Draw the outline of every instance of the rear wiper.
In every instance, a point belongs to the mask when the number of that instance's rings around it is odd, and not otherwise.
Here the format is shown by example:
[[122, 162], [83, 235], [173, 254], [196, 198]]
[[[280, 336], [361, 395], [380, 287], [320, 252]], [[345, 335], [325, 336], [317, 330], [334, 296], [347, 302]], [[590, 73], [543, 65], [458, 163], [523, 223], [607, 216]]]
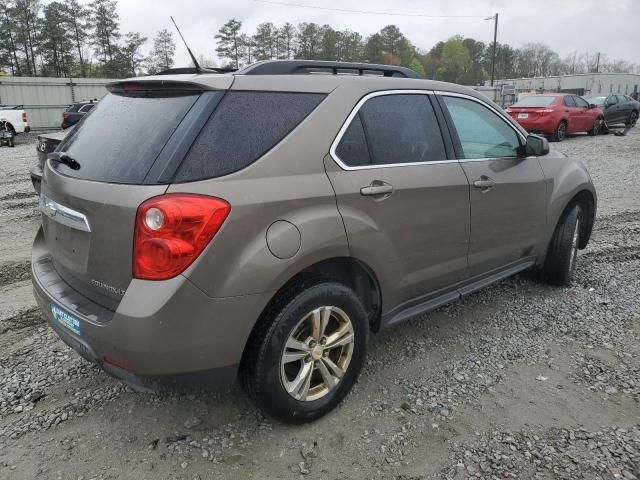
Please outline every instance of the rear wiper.
[[74, 159], [63, 152], [53, 152], [48, 154], [47, 158], [52, 161], [53, 161], [67, 165], [70, 169], [77, 170], [81, 168], [80, 164]]

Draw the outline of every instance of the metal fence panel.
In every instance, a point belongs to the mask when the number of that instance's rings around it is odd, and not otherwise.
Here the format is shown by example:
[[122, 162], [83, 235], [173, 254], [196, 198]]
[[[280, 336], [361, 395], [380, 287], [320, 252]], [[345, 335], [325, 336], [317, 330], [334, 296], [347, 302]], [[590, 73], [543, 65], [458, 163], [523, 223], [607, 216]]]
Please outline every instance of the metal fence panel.
[[54, 130], [59, 129], [62, 121], [62, 112], [71, 104], [77, 101], [86, 100], [95, 98], [100, 99], [106, 94], [105, 84], [114, 80], [98, 78], [68, 78], [46, 77], [21, 77], [1, 76], [0, 81], [0, 105], [23, 105], [26, 112], [29, 124], [34, 131]]

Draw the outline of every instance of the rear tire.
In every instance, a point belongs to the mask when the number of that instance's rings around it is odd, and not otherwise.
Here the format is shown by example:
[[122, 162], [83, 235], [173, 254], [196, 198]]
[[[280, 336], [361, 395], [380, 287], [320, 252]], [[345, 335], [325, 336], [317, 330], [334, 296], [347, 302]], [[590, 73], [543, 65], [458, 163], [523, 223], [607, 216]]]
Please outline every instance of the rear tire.
[[243, 386], [256, 405], [270, 415], [288, 423], [302, 423], [312, 421], [331, 411], [348, 393], [356, 381], [364, 364], [368, 334], [368, 318], [360, 300], [351, 289], [342, 284], [328, 281], [321, 281], [309, 286], [294, 288], [277, 299], [266, 313], [247, 345], [241, 368]]
[[563, 214], [555, 230], [547, 252], [545, 263], [542, 270], [542, 277], [543, 281], [551, 285], [564, 286], [569, 285], [573, 279], [575, 271], [576, 265], [580, 231], [580, 214], [581, 210], [579, 205], [574, 205]]
[[552, 136], [552, 141], [556, 142], [560, 142], [564, 140], [566, 136], [567, 127], [567, 123], [565, 120], [561, 120], [563, 121], [560, 121], [554, 132]]

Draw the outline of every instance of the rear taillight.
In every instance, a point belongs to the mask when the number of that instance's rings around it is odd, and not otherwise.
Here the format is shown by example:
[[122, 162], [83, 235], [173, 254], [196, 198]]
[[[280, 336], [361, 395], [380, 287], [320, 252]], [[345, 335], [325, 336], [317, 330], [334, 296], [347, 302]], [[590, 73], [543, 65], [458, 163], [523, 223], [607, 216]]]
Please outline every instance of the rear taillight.
[[554, 112], [554, 110], [552, 109], [542, 109], [537, 111], [540, 115], [544, 115], [549, 114]]
[[22, 121], [23, 123], [27, 123], [27, 114], [28, 113], [24, 112], [22, 114]]
[[63, 119], [66, 120], [69, 118], [69, 114], [65, 112], [63, 114]]
[[507, 108], [506, 107], [505, 112], [509, 114], [513, 113], [513, 110], [511, 108]]
[[185, 270], [199, 255], [218, 231], [229, 214], [231, 207], [226, 201], [218, 198], [193, 194], [168, 194], [149, 199], [138, 207], [134, 235], [133, 276], [138, 279], [161, 280], [172, 278]]

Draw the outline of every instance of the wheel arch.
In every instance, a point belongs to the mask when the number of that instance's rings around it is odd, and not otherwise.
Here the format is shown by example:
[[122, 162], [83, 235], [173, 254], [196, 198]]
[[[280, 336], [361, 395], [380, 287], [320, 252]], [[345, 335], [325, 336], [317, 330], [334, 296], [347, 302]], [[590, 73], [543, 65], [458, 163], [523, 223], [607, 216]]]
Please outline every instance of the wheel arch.
[[367, 314], [371, 331], [377, 332], [380, 327], [381, 300], [382, 296], [379, 282], [374, 272], [367, 264], [353, 257], [345, 256], [341, 257], [334, 257], [322, 260], [306, 267], [294, 275], [282, 285], [266, 304], [254, 325], [248, 337], [243, 350], [241, 366], [247, 356], [247, 347], [253, 344], [256, 336], [262, 332], [264, 325], [268, 320], [269, 315], [285, 301], [311, 286], [324, 281], [335, 281], [343, 284], [353, 289], [362, 302]]

